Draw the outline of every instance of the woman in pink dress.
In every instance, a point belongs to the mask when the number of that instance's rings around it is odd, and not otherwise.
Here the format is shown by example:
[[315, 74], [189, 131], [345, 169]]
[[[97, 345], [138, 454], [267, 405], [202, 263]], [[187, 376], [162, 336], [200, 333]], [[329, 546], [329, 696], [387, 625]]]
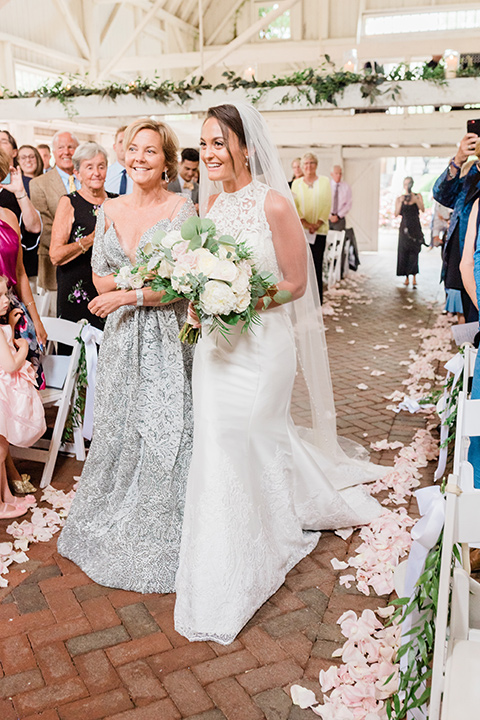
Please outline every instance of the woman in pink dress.
[[36, 388], [35, 372], [31, 363], [26, 360], [28, 349], [28, 341], [23, 338], [14, 339], [14, 329], [21, 313], [18, 309], [11, 310], [6, 276], [0, 275], [0, 320], [8, 318], [8, 324], [0, 324], [0, 518], [14, 518], [24, 514], [31, 503], [31, 496], [20, 499], [12, 495], [7, 481], [6, 462], [10, 444], [22, 447], [27, 447], [35, 443], [43, 434], [46, 428], [43, 407], [40, 396]]

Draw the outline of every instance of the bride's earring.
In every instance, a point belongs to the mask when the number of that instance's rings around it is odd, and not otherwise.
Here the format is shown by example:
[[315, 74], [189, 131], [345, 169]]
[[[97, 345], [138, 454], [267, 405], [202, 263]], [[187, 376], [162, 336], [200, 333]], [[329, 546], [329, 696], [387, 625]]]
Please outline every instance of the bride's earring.
[[168, 184], [169, 180], [167, 170], [165, 170], [164, 173], [163, 172], [165, 182], [167, 182]]
[[250, 169], [249, 166], [249, 158], [247, 154], [245, 157], [245, 166], [248, 168], [246, 169]]

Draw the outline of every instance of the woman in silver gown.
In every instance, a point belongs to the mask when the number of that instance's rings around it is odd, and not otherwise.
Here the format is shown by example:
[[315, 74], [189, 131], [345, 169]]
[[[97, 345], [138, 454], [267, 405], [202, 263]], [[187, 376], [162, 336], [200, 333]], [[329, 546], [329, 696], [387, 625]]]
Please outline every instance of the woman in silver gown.
[[195, 213], [192, 202], [164, 190], [161, 181], [164, 170], [172, 176], [176, 173], [177, 139], [167, 125], [151, 120], [137, 120], [125, 132], [126, 166], [134, 185], [132, 194], [108, 200], [98, 213], [92, 261], [93, 277], [99, 296], [88, 305], [91, 312], [107, 319], [98, 361], [93, 440], [68, 520], [58, 542], [59, 552], [74, 562], [99, 584], [144, 592], [172, 592], [178, 563], [186, 482], [191, 455], [193, 426], [191, 391], [192, 348], [179, 343], [178, 334], [186, 316], [186, 302], [161, 304], [162, 294], [146, 288], [139, 290], [117, 290], [113, 273], [123, 266], [136, 264], [139, 253], [158, 229], [178, 229], [184, 220]]

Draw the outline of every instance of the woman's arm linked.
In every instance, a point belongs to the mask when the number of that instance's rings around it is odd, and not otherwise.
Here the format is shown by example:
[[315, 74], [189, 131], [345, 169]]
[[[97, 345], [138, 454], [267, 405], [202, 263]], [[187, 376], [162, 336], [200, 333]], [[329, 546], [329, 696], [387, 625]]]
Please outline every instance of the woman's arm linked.
[[[283, 278], [277, 285], [278, 289], [287, 291], [291, 293], [291, 300], [295, 300], [303, 296], [306, 288], [308, 272], [307, 267], [307, 244], [296, 212], [290, 201], [275, 191], [269, 191], [265, 203], [265, 212], [270, 227], [278, 265]], [[263, 303], [260, 299], [257, 309], [263, 308]], [[275, 307], [278, 303], [272, 302], [269, 307]]]
[[68, 243], [74, 219], [74, 211], [69, 199], [67, 196], [62, 196], [59, 201], [51, 231], [51, 241], [49, 251], [50, 258], [53, 265], [63, 265], [84, 253], [93, 245], [94, 233], [82, 238], [75, 242]]

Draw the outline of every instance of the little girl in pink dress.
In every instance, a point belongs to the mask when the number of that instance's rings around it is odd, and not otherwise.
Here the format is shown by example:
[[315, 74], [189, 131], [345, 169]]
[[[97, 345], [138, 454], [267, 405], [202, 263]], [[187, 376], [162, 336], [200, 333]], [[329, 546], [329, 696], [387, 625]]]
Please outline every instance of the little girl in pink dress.
[[39, 393], [36, 388], [35, 372], [30, 362], [26, 360], [28, 349], [28, 341], [22, 338], [13, 340], [13, 330], [18, 318], [19, 309], [9, 312], [10, 308], [6, 277], [0, 274], [0, 318], [5, 318], [9, 313], [9, 324], [0, 324], [0, 519], [18, 517], [26, 513], [33, 500], [32, 495], [20, 499], [12, 495], [9, 488], [6, 474], [5, 463], [9, 444], [21, 447], [30, 447], [42, 436], [46, 429], [43, 405]]

